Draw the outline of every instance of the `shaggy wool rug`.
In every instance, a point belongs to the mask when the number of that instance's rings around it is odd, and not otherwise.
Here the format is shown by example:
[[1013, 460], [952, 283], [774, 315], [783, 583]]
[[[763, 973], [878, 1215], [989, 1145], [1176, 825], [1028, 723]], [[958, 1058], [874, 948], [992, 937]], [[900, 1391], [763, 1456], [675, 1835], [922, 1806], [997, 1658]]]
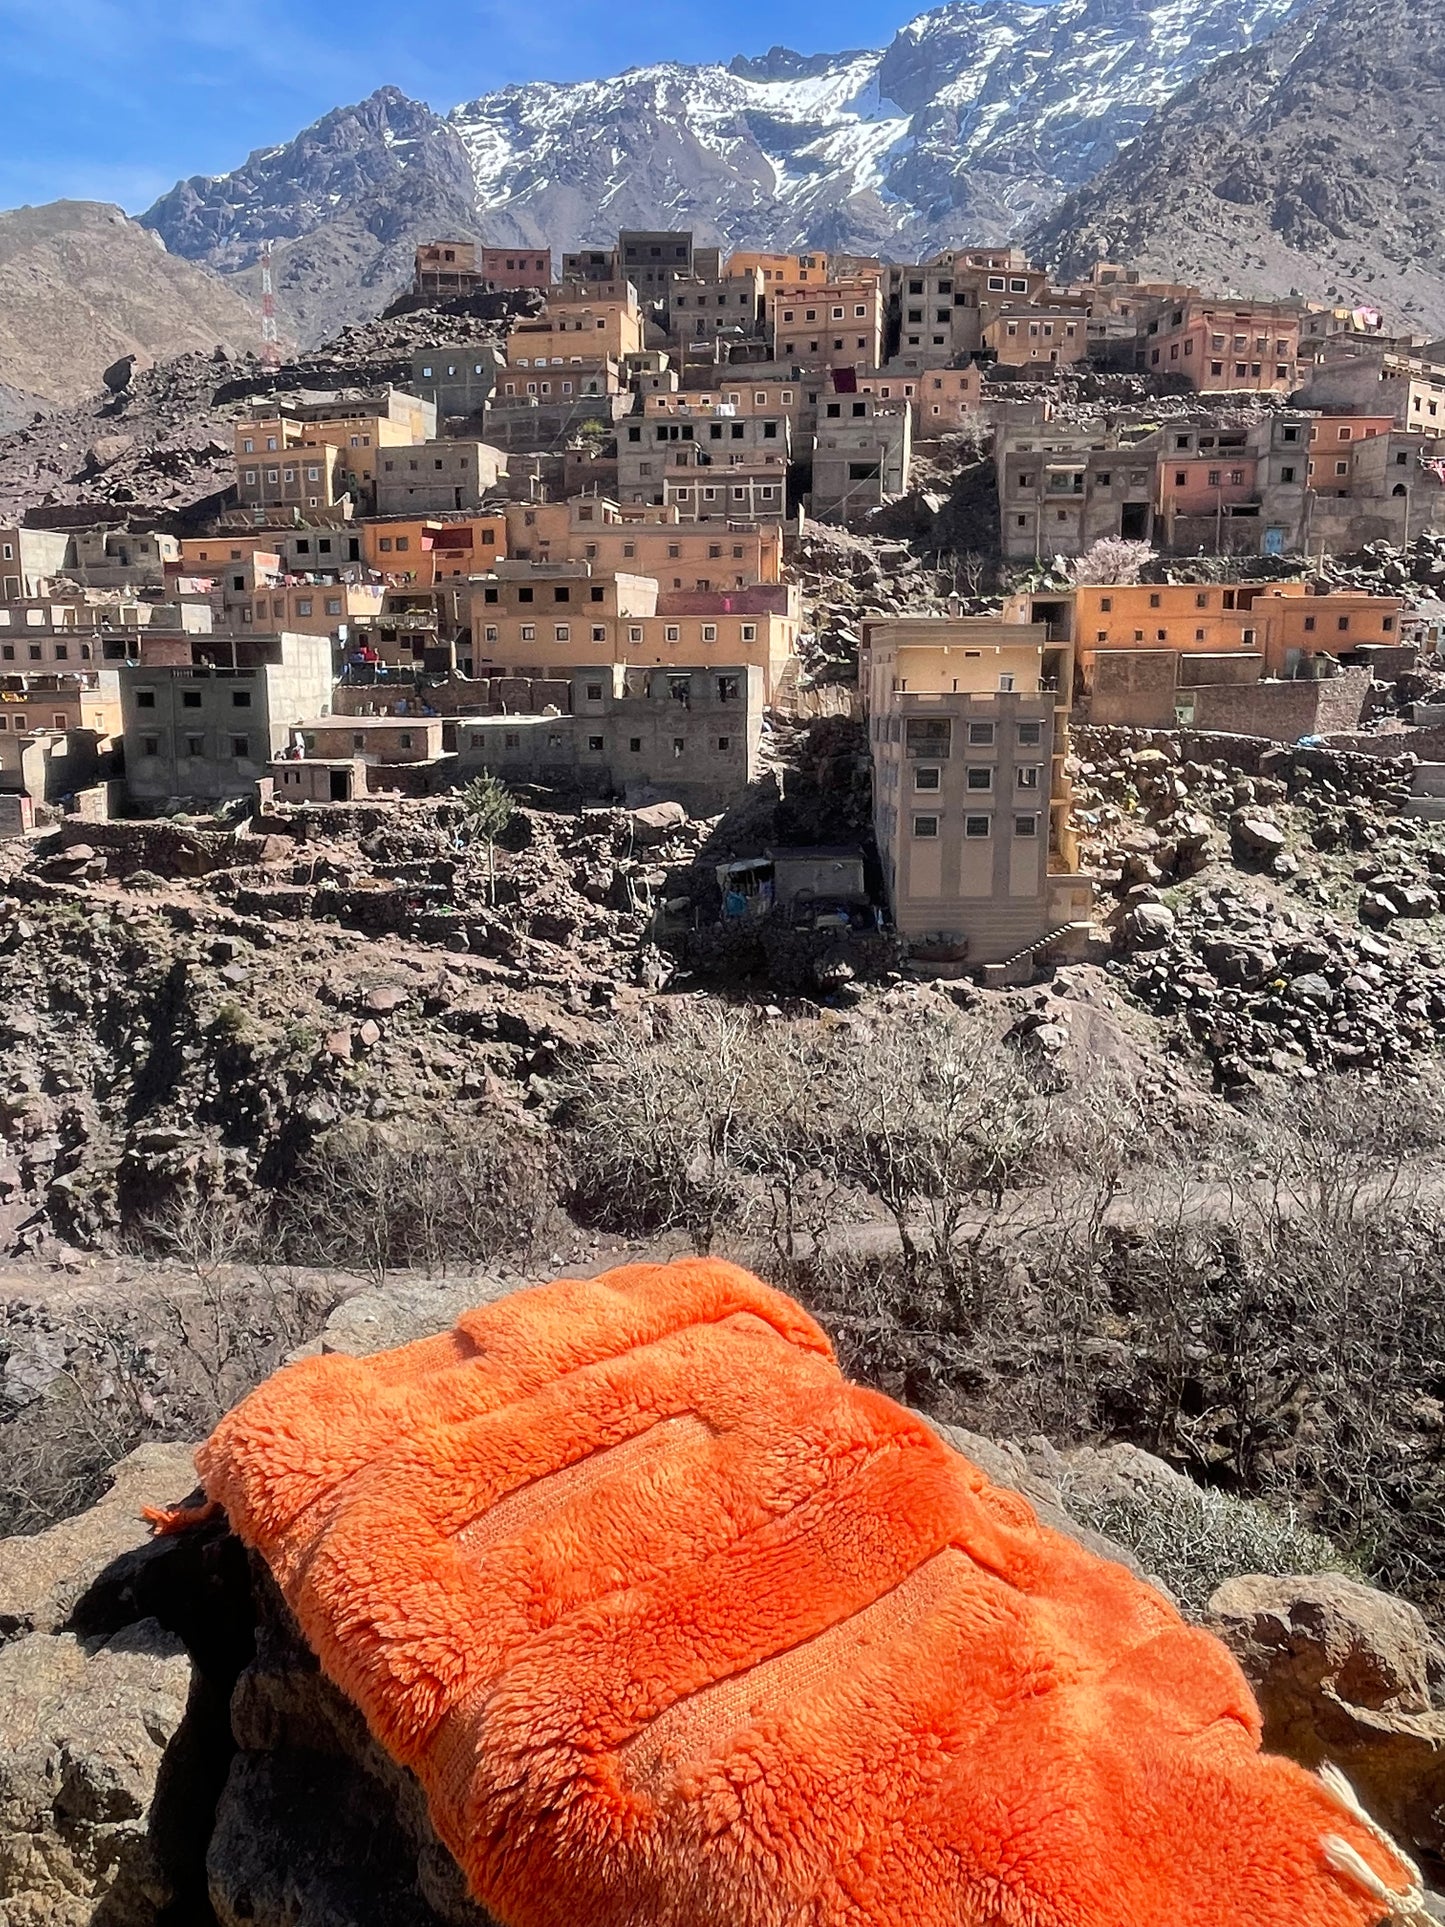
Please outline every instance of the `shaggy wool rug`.
[[1335, 1784], [1260, 1753], [1258, 1711], [1232, 1658], [1141, 1580], [1049, 1529], [901, 1407], [843, 1380], [824, 1335], [796, 1304], [732, 1265], [702, 1260], [623, 1269], [518, 1293], [462, 1318], [454, 1332], [372, 1358], [317, 1356], [279, 1371], [226, 1418], [197, 1459], [208, 1495], [268, 1562], [324, 1668], [426, 1790], [435, 1824], [485, 1908], [508, 1927], [1365, 1927], [1419, 1907], [1416, 1875]]

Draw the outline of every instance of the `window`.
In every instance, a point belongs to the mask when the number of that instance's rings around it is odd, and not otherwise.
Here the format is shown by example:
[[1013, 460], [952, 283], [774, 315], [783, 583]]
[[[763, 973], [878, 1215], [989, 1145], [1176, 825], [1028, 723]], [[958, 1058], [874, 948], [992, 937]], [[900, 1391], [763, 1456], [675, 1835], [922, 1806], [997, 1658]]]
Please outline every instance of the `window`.
[[1040, 744], [1042, 740], [1042, 723], [1037, 721], [1031, 722], [1018, 722], [1016, 732], [1017, 743], [1021, 746], [1032, 746]]
[[912, 833], [915, 839], [926, 840], [938, 839], [939, 831], [939, 816], [931, 815], [917, 815], [913, 816]]
[[629, 740], [629, 751], [635, 754], [641, 752], [642, 746], [642, 739], [639, 737], [631, 737]]
[[570, 624], [556, 624], [553, 629], [556, 642], [568, 642], [570, 638]]
[[1014, 835], [1018, 838], [1036, 838], [1038, 834], [1038, 817], [1035, 813], [1014, 815]]
[[202, 705], [201, 693], [197, 690], [184, 690], [182, 694], [182, 704], [183, 708], [199, 709]]
[[250, 753], [250, 737], [243, 736], [232, 736], [230, 740], [232, 756], [237, 760], [248, 760]]
[[1021, 791], [1038, 789], [1040, 772], [1038, 766], [1024, 766], [1016, 769], [1015, 774], [1015, 788]]
[[522, 641], [534, 641], [536, 636], [535, 624], [525, 624], [521, 626], [520, 636]]
[[971, 814], [964, 817], [964, 834], [966, 839], [971, 840], [985, 839], [991, 836], [991, 817], [986, 814]]
[[967, 739], [970, 747], [985, 747], [992, 746], [995, 740], [995, 725], [991, 722], [972, 722], [968, 723]]
[[599, 753], [604, 749], [604, 738], [599, 735], [589, 735], [587, 739], [588, 752]]
[[1112, 596], [1101, 596], [1099, 606], [1102, 613], [1111, 613], [1113, 608]]
[[185, 738], [185, 754], [192, 759], [204, 756], [204, 736], [199, 734], [188, 734]]
[[[159, 737], [152, 735], [148, 735], [141, 738], [141, 754], [146, 757], [156, 757], [159, 753]], [[15, 726], [17, 730], [24, 727], [24, 717], [16, 716], [15, 721]]]
[[966, 788], [971, 791], [991, 791], [993, 787], [993, 769], [984, 765], [967, 768], [966, 777]]
[[136, 691], [136, 704], [139, 709], [154, 709], [156, 705], [156, 694], [154, 690], [143, 689]]
[[686, 753], [686, 737], [673, 737], [672, 742], [672, 752], [674, 759], [681, 759]]
[[938, 791], [941, 787], [941, 771], [937, 766], [915, 767], [913, 774], [915, 791]]
[[1280, 477], [1282, 483], [1293, 483], [1296, 479], [1296, 467], [1287, 465], [1281, 468]]
[[241, 690], [234, 690], [232, 694], [232, 707], [239, 709], [249, 709], [252, 705], [251, 691]]

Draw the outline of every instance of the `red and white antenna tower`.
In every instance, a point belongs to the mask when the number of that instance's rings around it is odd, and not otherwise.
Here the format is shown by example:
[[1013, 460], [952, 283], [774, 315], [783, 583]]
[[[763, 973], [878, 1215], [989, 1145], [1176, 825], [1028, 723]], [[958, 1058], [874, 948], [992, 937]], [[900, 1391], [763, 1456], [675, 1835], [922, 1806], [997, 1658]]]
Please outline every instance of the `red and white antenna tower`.
[[262, 299], [261, 352], [263, 361], [272, 366], [278, 366], [281, 359], [272, 267], [272, 245], [270, 240], [263, 242], [260, 254]]

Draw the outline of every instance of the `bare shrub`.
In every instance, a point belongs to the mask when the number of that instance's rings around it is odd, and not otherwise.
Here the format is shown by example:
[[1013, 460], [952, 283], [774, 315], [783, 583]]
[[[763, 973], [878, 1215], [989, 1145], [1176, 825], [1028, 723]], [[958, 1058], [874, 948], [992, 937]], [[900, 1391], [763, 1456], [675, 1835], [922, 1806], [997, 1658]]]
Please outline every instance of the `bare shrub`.
[[554, 1201], [550, 1155], [543, 1139], [511, 1118], [482, 1113], [446, 1122], [347, 1122], [328, 1133], [302, 1161], [279, 1206], [279, 1237], [288, 1256], [300, 1263], [358, 1270], [379, 1281], [398, 1268], [415, 1268], [430, 1274], [529, 1250]]
[[84, 1293], [55, 1316], [25, 1300], [4, 1307], [0, 1343], [22, 1382], [0, 1414], [0, 1533], [36, 1531], [96, 1500], [110, 1466], [146, 1440], [198, 1440], [242, 1397], [320, 1329], [338, 1297], [336, 1286], [268, 1262], [262, 1223], [249, 1207], [218, 1198], [171, 1209], [142, 1226], [135, 1244], [153, 1262], [110, 1300]]
[[1085, 1481], [1072, 1485], [1067, 1474], [1061, 1484], [1061, 1501], [1071, 1516], [1133, 1552], [1146, 1572], [1160, 1581], [1191, 1617], [1202, 1614], [1217, 1587], [1230, 1578], [1253, 1573], [1274, 1576], [1356, 1570], [1330, 1540], [1306, 1524], [1292, 1505], [1275, 1508], [1181, 1481], [1171, 1485], [1119, 1486], [1103, 1491]]
[[1155, 552], [1149, 543], [1117, 537], [1101, 537], [1082, 554], [1064, 561], [1063, 569], [1068, 580], [1075, 585], [1118, 584], [1137, 583], [1145, 566], [1154, 559]]

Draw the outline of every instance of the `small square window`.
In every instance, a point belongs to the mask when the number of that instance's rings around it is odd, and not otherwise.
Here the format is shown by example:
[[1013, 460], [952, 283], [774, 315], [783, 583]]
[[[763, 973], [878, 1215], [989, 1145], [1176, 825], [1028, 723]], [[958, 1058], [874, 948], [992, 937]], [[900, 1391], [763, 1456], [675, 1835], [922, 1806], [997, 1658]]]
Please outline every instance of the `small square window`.
[[965, 838], [969, 840], [987, 839], [991, 834], [991, 816], [984, 814], [965, 815], [964, 828]]
[[913, 819], [913, 837], [922, 840], [936, 840], [939, 835], [939, 818], [935, 815], [915, 815]]

